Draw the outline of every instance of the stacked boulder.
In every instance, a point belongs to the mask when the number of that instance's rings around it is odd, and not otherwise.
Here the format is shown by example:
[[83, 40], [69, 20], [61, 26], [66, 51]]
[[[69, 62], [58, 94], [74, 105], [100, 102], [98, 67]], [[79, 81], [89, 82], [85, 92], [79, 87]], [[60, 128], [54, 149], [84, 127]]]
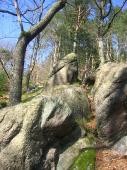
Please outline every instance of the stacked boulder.
[[51, 87], [57, 85], [73, 84], [73, 83], [77, 82], [78, 78], [78, 66], [77, 57], [75, 53], [71, 53], [69, 54], [60, 60], [59, 61], [53, 68], [51, 72], [49, 78], [50, 76], [49, 80], [49, 84]]
[[106, 145], [115, 145], [114, 147], [123, 152], [127, 154], [127, 136], [126, 138], [127, 132], [127, 64], [122, 63], [116, 64], [118, 63], [109, 63], [102, 65], [99, 69], [96, 76], [96, 81], [94, 89], [94, 99], [96, 111], [97, 126], [98, 134], [101, 139], [105, 144]]
[[[65, 85], [61, 85], [63, 81], [58, 81], [54, 84], [60, 85], [52, 89], [38, 96], [29, 102], [19, 104], [15, 106], [5, 108], [0, 111], [0, 169], [3, 170], [36, 170], [62, 170], [61, 165], [59, 162], [59, 157], [67, 148], [80, 139], [81, 135], [81, 128], [83, 120], [89, 118], [89, 110], [87, 98], [83, 90], [80, 86], [72, 85], [66, 85], [71, 82], [75, 82], [77, 78], [77, 73], [76, 60], [72, 60], [70, 56], [70, 59], [64, 59], [66, 64], [61, 66], [60, 72], [54, 73], [59, 77], [62, 72], [67, 75], [63, 78]], [[51, 78], [54, 79], [55, 75]], [[68, 168], [71, 165], [67, 165]], [[81, 145], [79, 148], [81, 149]]]

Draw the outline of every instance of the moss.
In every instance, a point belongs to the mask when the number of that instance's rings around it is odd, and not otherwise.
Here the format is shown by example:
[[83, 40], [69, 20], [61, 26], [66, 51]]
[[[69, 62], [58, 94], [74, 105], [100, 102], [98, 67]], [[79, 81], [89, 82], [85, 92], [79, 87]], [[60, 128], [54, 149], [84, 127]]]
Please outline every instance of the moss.
[[95, 149], [90, 146], [93, 146], [95, 142], [95, 138], [93, 134], [87, 134], [87, 137], [84, 138], [84, 143], [86, 144], [88, 148], [85, 149], [85, 148], [81, 151], [80, 152], [78, 156], [77, 156], [73, 162], [73, 163], [69, 169], [70, 170], [94, 170], [95, 168], [96, 151]]
[[26, 37], [30, 35], [30, 34], [29, 30], [28, 32], [24, 31], [21, 33], [21, 37], [26, 36]]
[[84, 151], [79, 154], [79, 155], [75, 160], [73, 164], [69, 169], [70, 170], [94, 170], [95, 168], [95, 163], [96, 153], [94, 149], [88, 149]]
[[77, 59], [77, 55], [75, 53], [71, 53], [67, 55], [61, 60], [73, 61], [76, 61]]
[[31, 100], [38, 95], [41, 94], [43, 89], [42, 88], [39, 88], [35, 89], [35, 90], [28, 93], [24, 93], [22, 97], [22, 103], [23, 103], [27, 102]]

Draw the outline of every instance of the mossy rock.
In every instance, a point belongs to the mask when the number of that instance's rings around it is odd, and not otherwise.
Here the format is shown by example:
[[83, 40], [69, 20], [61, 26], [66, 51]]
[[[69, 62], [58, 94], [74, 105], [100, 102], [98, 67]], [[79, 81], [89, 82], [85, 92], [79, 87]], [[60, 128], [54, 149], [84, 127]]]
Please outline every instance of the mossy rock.
[[77, 59], [77, 55], [75, 53], [71, 53], [67, 55], [61, 60], [73, 61], [76, 61]]
[[[88, 137], [81, 138], [73, 144], [71, 144], [67, 146], [69, 147], [63, 148], [63, 153], [62, 151], [57, 165], [57, 170], [94, 170], [95, 164], [95, 158], [96, 154], [95, 149], [91, 149], [94, 145], [95, 144], [95, 140], [93, 136], [91, 135], [86, 136]], [[88, 168], [90, 169], [87, 169]]]
[[69, 169], [70, 170], [93, 170], [95, 169], [95, 165], [96, 151], [93, 149], [86, 149], [85, 151], [81, 152], [77, 158], [75, 160], [73, 164]]

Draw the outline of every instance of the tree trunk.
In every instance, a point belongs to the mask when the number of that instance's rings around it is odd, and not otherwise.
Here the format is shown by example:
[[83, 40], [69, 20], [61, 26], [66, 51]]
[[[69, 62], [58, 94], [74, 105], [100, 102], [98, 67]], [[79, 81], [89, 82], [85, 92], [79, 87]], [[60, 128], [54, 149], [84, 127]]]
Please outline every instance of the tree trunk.
[[14, 60], [14, 66], [12, 79], [10, 83], [10, 94], [9, 99], [10, 105], [14, 105], [19, 103], [21, 102], [22, 88], [22, 80], [23, 76], [24, 62], [27, 45], [38, 35], [43, 31], [52, 19], [57, 12], [65, 6], [66, 2], [66, 0], [61, 0], [57, 2], [56, 2], [50, 10], [49, 8], [49, 10], [43, 19], [37, 24], [33, 26], [30, 30], [26, 32], [22, 31], [16, 46], [13, 54]]
[[77, 29], [74, 35], [73, 50], [73, 52], [76, 53], [77, 43]]
[[26, 91], [29, 91], [30, 83], [31, 72], [29, 70], [26, 76]]
[[98, 40], [98, 47], [100, 60], [101, 64], [104, 64], [105, 63], [104, 50], [104, 44], [103, 37], [99, 37]]
[[22, 79], [23, 75], [24, 63], [25, 54], [27, 45], [27, 38], [25, 36], [21, 36], [23, 37], [20, 37], [18, 41], [15, 49], [13, 55], [14, 59], [14, 63], [13, 74], [10, 85], [10, 96], [9, 101], [10, 99], [10, 105], [14, 105], [20, 102], [21, 102], [22, 88]]
[[29, 86], [32, 73], [35, 67], [36, 62], [37, 52], [38, 49], [37, 48], [34, 54], [33, 52], [35, 59], [34, 57], [33, 61], [31, 60], [30, 66], [28, 72], [26, 76], [26, 91], [29, 91]]
[[110, 61], [110, 63], [113, 59], [113, 55], [112, 44], [112, 35], [110, 31], [109, 33], [106, 40], [106, 61]]

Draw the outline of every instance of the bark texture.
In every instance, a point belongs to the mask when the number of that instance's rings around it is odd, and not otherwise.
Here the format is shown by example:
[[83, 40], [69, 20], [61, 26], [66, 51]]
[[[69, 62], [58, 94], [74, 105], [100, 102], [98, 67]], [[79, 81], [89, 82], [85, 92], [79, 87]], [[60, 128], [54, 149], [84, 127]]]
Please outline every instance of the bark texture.
[[20, 102], [21, 102], [22, 88], [22, 80], [23, 76], [24, 62], [26, 49], [28, 42], [27, 37], [22, 36], [17, 43], [16, 47], [13, 54], [14, 60], [13, 72], [10, 84], [10, 98], [9, 96], [10, 105], [14, 105]]

